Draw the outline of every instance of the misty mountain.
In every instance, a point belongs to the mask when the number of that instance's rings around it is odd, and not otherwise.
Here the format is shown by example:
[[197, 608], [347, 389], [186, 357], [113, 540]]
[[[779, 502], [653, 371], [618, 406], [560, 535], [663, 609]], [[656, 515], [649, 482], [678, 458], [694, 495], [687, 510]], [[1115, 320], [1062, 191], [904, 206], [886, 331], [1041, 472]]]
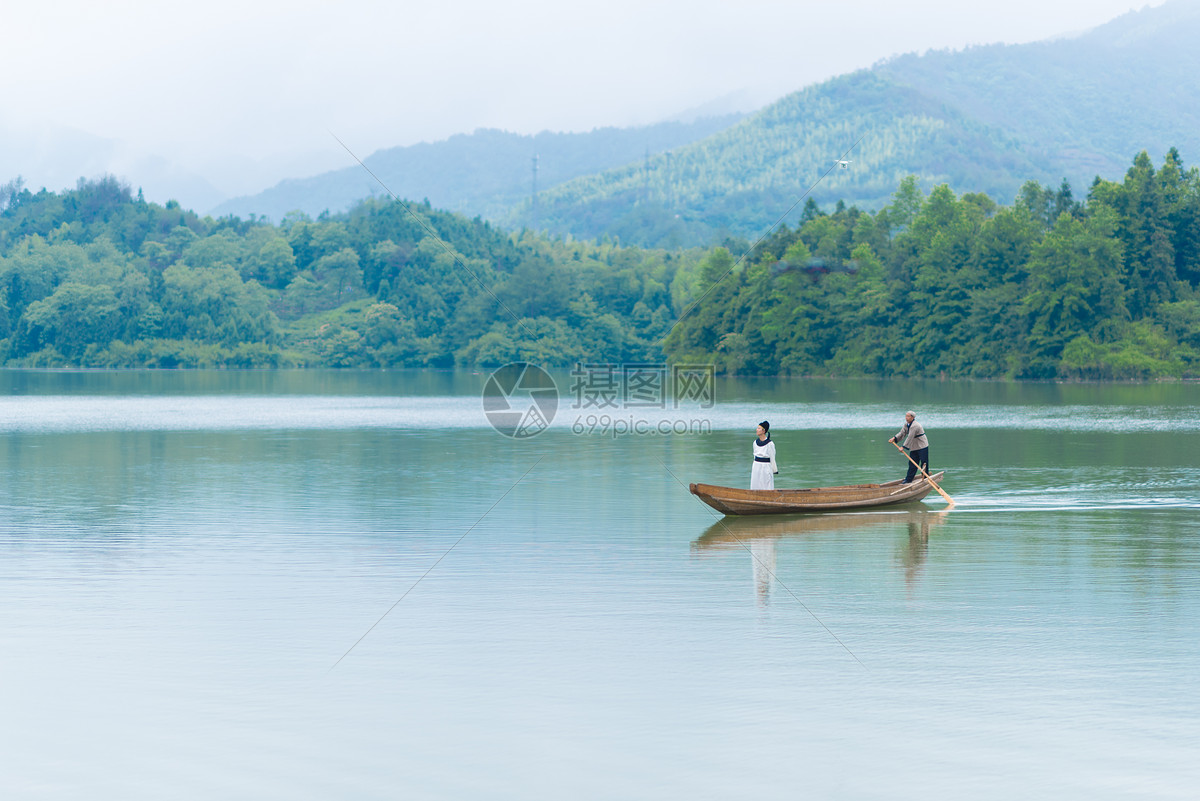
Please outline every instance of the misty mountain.
[[74, 188], [81, 179], [94, 179], [110, 174], [143, 191], [146, 197], [161, 202], [174, 198], [194, 207], [206, 208], [227, 195], [202, 177], [160, 156], [143, 152], [122, 142], [73, 129], [41, 126], [31, 128], [0, 124], [0, 183], [20, 177], [26, 187], [34, 191], [43, 188], [53, 191]]
[[[1097, 175], [1118, 179], [1136, 152], [1146, 149], [1156, 160], [1175, 145], [1185, 159], [1200, 157], [1200, 84], [1194, 79], [1200, 67], [1200, 1], [1176, 0], [1159, 7], [1132, 12], [1076, 37], [1023, 45], [995, 45], [898, 57], [793, 93], [728, 129], [650, 160], [571, 180], [540, 194], [537, 225], [553, 233], [590, 237], [617, 236], [624, 242], [657, 245], [704, 244], [730, 234], [754, 238], [791, 210], [793, 223], [806, 196], [826, 205], [839, 200], [873, 209], [885, 204], [903, 176], [915, 173], [926, 189], [945, 182], [958, 192], [982, 192], [1007, 203], [1030, 178], [1057, 187], [1065, 178], [1081, 196]], [[534, 224], [529, 201], [497, 220], [510, 228]], [[834, 160], [843, 157], [851, 161], [847, 169], [834, 168]]]
[[1126, 14], [1079, 37], [1012, 47], [998, 46], [975, 47], [958, 53], [936, 52], [892, 59], [877, 71], [898, 83], [915, 87], [984, 124], [1003, 129], [1019, 140], [1025, 149], [1082, 188], [1098, 173], [1108, 177], [1123, 173], [1133, 155], [1144, 148], [1158, 156], [1175, 145], [1187, 156], [1200, 156], [1200, 84], [1195, 80], [1200, 68], [1200, 1], [1176, 0], [1159, 7]]
[[[647, 126], [627, 128], [604, 127], [585, 133], [542, 133], [530, 136], [489, 129], [453, 136], [446, 140], [381, 150], [364, 159], [364, 163], [398, 198], [427, 199], [434, 207], [491, 219], [501, 217], [532, 196], [536, 155], [538, 189], [549, 188], [573, 178], [645, 158], [699, 140], [738, 122], [744, 115], [736, 112], [697, 118], [694, 112], [680, 119]], [[324, 211], [343, 211], [366, 197], [388, 194], [359, 164], [307, 178], [286, 180], [256, 195], [230, 199], [211, 209], [213, 216], [265, 216], [277, 221], [290, 211], [300, 210], [314, 217]]]

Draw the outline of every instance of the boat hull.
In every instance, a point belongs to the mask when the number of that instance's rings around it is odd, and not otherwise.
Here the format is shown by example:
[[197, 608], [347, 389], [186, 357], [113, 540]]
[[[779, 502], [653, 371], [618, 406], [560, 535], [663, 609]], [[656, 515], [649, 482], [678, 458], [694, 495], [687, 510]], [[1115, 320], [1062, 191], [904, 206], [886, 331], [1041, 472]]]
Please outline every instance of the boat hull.
[[[933, 486], [929, 479], [922, 478], [907, 485], [898, 480], [882, 483], [819, 488], [762, 490], [752, 490], [695, 483], [689, 485], [690, 491], [709, 506], [726, 515], [747, 515], [786, 514], [885, 506], [919, 501], [933, 491]], [[940, 472], [930, 477], [939, 484], [944, 473]]]

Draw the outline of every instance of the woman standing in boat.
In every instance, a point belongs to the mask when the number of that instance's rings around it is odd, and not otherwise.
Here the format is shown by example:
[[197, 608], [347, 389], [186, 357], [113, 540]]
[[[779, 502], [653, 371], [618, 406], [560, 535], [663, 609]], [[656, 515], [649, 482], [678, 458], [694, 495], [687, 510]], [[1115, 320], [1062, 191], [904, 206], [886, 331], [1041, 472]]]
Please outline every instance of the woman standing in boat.
[[769, 429], [769, 422], [764, 420], [757, 427], [756, 432], [757, 436], [753, 448], [753, 460], [750, 490], [774, 490], [774, 476], [778, 471], [775, 457], [776, 453], [775, 445], [770, 436]]

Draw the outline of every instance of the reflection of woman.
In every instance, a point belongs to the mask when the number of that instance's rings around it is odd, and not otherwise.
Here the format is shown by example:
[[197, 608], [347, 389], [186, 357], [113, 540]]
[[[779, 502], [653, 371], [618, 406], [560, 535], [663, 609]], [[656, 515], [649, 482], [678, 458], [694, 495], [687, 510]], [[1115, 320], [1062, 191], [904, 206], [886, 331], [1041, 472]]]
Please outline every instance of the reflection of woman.
[[758, 425], [756, 432], [757, 436], [753, 448], [754, 463], [753, 461], [750, 489], [755, 490], [774, 490], [774, 476], [778, 471], [775, 458], [776, 452], [774, 443], [770, 438], [768, 421], [764, 421]]
[[749, 541], [756, 598], [760, 606], [767, 606], [770, 601], [770, 592], [776, 564], [776, 556], [775, 539], [760, 538]]

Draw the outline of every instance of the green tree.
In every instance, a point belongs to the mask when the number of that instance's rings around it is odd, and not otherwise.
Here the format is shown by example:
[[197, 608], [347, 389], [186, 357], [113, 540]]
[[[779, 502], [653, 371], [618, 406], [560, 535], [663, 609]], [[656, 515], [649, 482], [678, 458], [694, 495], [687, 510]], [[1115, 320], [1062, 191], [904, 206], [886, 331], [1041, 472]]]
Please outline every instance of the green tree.
[[1141, 151], [1126, 175], [1119, 211], [1121, 215], [1119, 229], [1125, 248], [1125, 264], [1126, 304], [1134, 319], [1146, 316], [1154, 305], [1174, 300], [1176, 279], [1174, 249], [1168, 229], [1167, 209], [1162, 196], [1162, 188], [1147, 152]]
[[1030, 322], [1028, 376], [1048, 377], [1053, 375], [1064, 346], [1081, 335], [1102, 334], [1105, 323], [1128, 319], [1120, 277], [1122, 269], [1121, 245], [1114, 235], [1117, 223], [1116, 214], [1102, 206], [1082, 221], [1064, 213], [1035, 250], [1030, 265], [1030, 290], [1023, 303]]
[[278, 289], [284, 289], [296, 275], [296, 260], [291, 246], [285, 238], [275, 235], [270, 235], [263, 238], [254, 251], [246, 258], [243, 276], [246, 280], [256, 280], [263, 286]]
[[314, 265], [313, 270], [316, 281], [328, 288], [334, 300], [334, 305], [340, 305], [344, 295], [353, 293], [361, 288], [363, 273], [357, 252], [350, 248], [344, 247], [337, 251], [320, 257]]
[[115, 336], [120, 318], [120, 306], [112, 288], [69, 282], [61, 285], [46, 299], [33, 302], [25, 312], [17, 337], [21, 345], [19, 354], [27, 354], [48, 347], [53, 348], [69, 360], [77, 361], [91, 344], [107, 345]]

